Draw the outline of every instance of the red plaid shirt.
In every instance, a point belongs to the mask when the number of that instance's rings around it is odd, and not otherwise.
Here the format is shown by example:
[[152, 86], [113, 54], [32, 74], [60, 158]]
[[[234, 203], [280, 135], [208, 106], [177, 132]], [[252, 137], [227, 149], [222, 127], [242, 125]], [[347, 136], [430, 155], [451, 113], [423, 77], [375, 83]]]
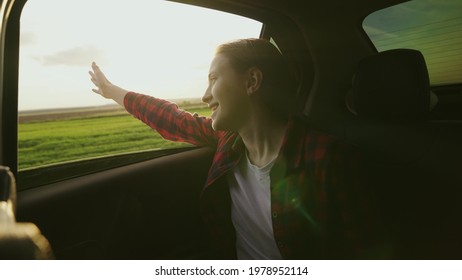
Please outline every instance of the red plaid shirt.
[[[282, 256], [287, 259], [370, 258], [384, 257], [378, 249], [378, 221], [372, 201], [358, 179], [358, 162], [356, 154], [345, 144], [334, 137], [310, 128], [297, 118], [292, 118], [289, 122], [287, 131], [277, 160], [271, 171], [271, 206], [274, 237]], [[236, 257], [235, 244], [235, 232], [231, 219], [231, 198], [225, 176], [238, 163], [245, 151], [244, 145], [237, 132], [213, 131], [210, 118], [203, 117], [180, 110], [176, 105], [167, 101], [148, 96], [130, 92], [125, 99], [125, 106], [128, 112], [154, 129], [166, 139], [186, 142], [200, 146], [212, 146], [216, 150], [206, 183], [201, 195], [202, 214], [221, 253], [220, 257], [230, 259]]]

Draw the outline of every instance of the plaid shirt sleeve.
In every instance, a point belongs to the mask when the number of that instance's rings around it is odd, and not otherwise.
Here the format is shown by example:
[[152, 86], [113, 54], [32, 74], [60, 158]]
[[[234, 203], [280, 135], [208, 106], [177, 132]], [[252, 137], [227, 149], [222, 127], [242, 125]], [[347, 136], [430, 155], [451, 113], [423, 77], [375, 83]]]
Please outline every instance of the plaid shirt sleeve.
[[125, 97], [124, 101], [125, 109], [136, 118], [140, 120], [158, 132], [164, 138], [168, 140], [180, 142], [185, 142], [200, 146], [216, 146], [218, 141], [218, 133], [214, 131], [211, 124], [212, 120], [209, 118], [199, 116], [179, 109], [177, 105], [168, 101], [145, 95], [132, 92], [129, 92]]

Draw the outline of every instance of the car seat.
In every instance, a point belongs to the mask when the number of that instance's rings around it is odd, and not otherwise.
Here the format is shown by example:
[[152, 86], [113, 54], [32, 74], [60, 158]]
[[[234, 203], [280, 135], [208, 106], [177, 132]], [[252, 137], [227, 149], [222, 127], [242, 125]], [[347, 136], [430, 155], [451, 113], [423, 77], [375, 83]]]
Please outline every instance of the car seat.
[[366, 57], [359, 62], [351, 89], [346, 96], [346, 105], [354, 116], [345, 128], [345, 138], [364, 154], [365, 166], [365, 173], [376, 196], [392, 241], [390, 245], [394, 259], [460, 259], [462, 255], [461, 191], [462, 185], [462, 123], [454, 123], [432, 122], [429, 118], [431, 110], [437, 105], [437, 96], [430, 90], [429, 77], [424, 58], [419, 51], [407, 49], [396, 49], [382, 52]]

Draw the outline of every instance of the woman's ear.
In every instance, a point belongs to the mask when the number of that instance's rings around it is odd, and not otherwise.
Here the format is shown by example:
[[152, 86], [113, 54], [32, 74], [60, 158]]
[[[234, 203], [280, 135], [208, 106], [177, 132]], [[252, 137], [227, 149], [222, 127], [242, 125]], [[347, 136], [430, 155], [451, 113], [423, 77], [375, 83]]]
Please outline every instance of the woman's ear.
[[256, 67], [251, 67], [247, 72], [247, 93], [248, 95], [252, 95], [256, 93], [260, 89], [263, 77], [262, 73], [260, 69]]

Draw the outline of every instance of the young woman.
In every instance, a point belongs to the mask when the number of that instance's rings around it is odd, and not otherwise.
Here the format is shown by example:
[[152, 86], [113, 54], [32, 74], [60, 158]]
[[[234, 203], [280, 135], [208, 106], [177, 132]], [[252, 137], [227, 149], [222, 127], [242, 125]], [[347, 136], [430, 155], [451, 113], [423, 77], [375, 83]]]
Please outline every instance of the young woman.
[[216, 151], [201, 198], [203, 218], [210, 228], [211, 235], [216, 242], [219, 258], [260, 259], [366, 258], [371, 257], [377, 258], [377, 247], [380, 243], [374, 206], [358, 178], [357, 157], [349, 147], [334, 137], [308, 127], [301, 119], [289, 113], [294, 100], [296, 84], [282, 55], [269, 41], [261, 39], [243, 39], [220, 45], [211, 64], [208, 77], [209, 83], [202, 100], [209, 105], [213, 113], [209, 119], [180, 110], [174, 103], [125, 90], [111, 83], [95, 63], [92, 64], [91, 79], [96, 87], [93, 91], [124, 106], [128, 112], [159, 132], [164, 138], [174, 141], [184, 141], [197, 145], [214, 147]]

